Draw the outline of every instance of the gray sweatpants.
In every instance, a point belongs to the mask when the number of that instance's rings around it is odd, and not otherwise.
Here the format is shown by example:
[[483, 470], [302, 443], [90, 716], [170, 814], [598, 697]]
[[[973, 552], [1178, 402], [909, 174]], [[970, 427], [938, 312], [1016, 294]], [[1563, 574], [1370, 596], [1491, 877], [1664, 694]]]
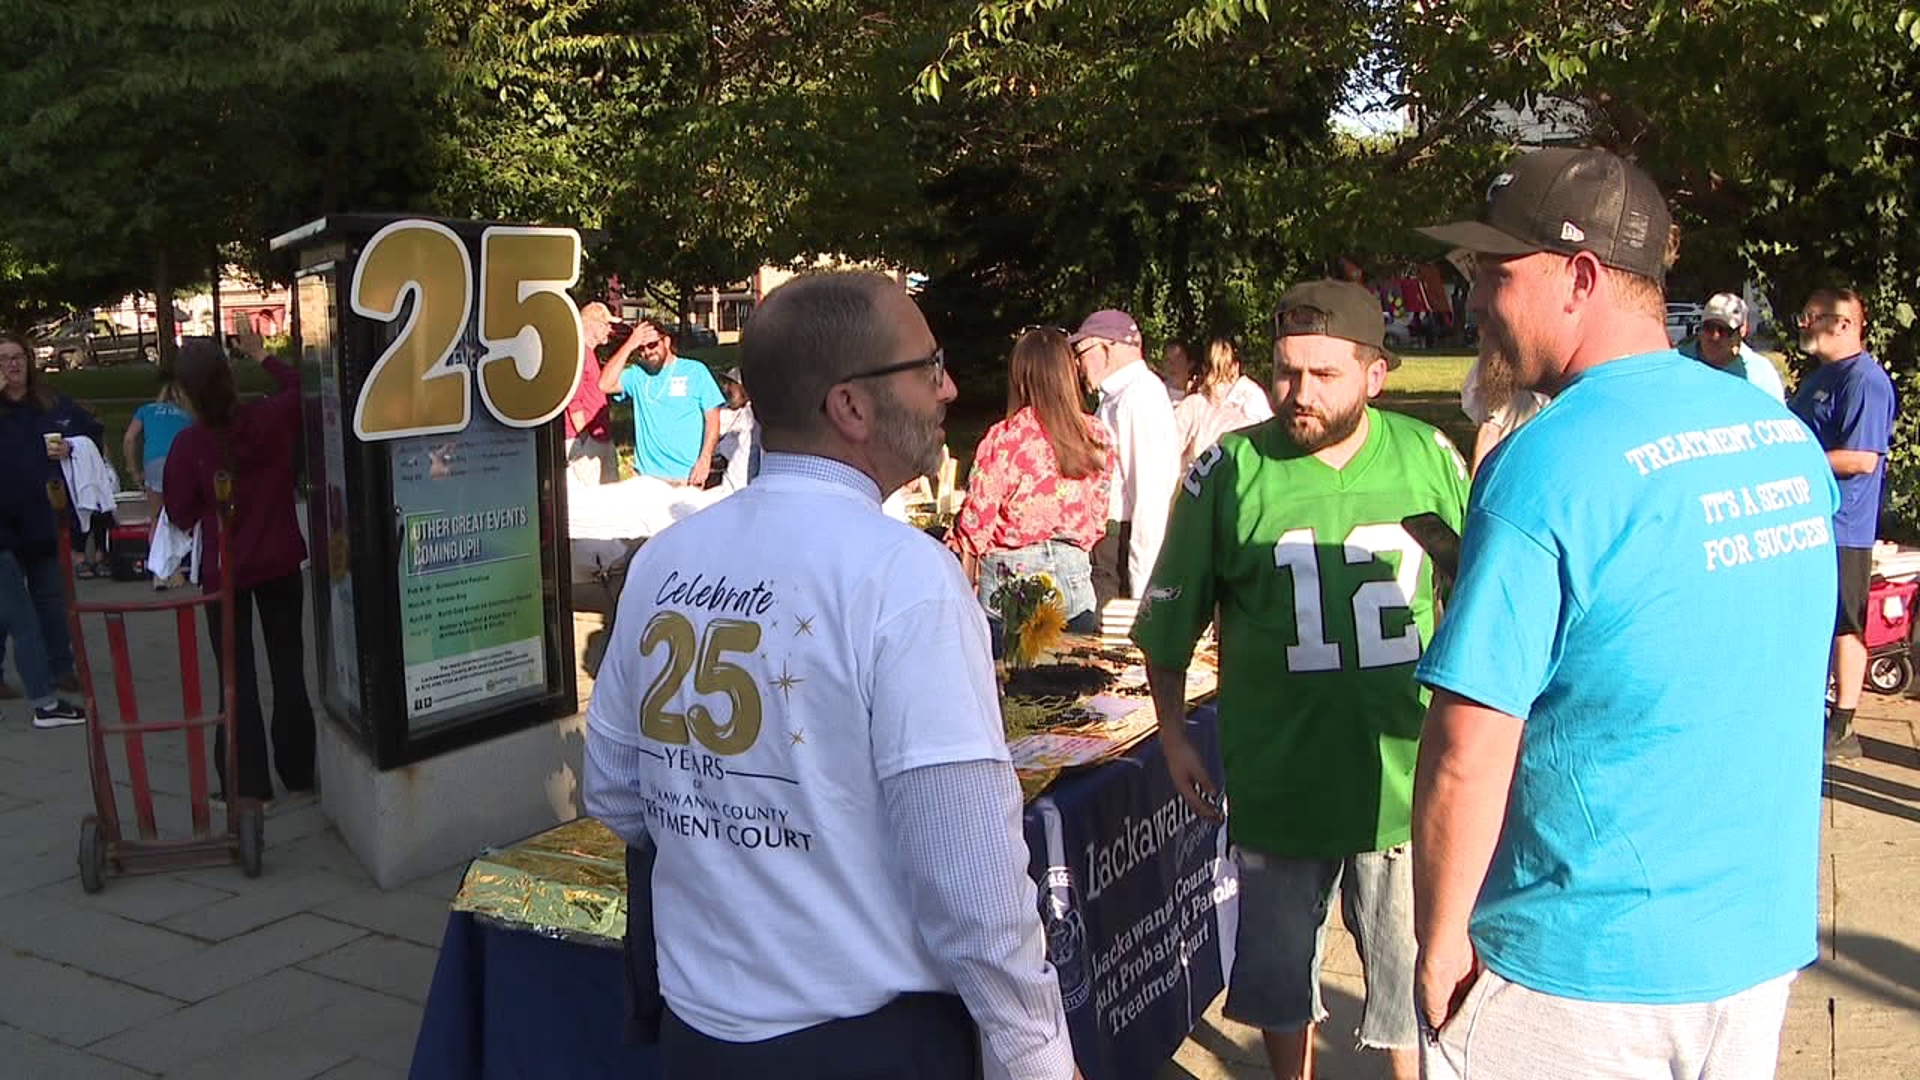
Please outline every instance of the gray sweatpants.
[[1767, 1080], [1775, 1075], [1781, 1033], [1793, 972], [1713, 1002], [1668, 1005], [1600, 1003], [1558, 997], [1519, 986], [1488, 970], [1482, 973], [1454, 1016], [1439, 1032], [1437, 1044], [1422, 1041], [1421, 1066], [1423, 1080]]

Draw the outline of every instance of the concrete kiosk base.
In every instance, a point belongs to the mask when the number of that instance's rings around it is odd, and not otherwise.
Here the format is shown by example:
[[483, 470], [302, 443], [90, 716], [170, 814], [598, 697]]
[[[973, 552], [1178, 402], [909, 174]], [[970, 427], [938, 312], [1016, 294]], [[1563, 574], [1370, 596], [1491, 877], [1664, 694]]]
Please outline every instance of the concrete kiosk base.
[[580, 816], [585, 716], [580, 714], [384, 773], [327, 717], [318, 722], [318, 761], [322, 806], [351, 850], [383, 889], [474, 858], [486, 847], [505, 844]]

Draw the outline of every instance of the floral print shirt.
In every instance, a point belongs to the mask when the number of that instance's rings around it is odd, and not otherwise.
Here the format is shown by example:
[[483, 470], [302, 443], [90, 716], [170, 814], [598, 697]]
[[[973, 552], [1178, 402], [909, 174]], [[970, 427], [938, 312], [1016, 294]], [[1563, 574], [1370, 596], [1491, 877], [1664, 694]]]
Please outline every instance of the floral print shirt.
[[1076, 479], [1063, 476], [1034, 408], [1028, 406], [990, 428], [977, 449], [964, 503], [948, 538], [953, 550], [976, 557], [1022, 548], [1053, 539], [1066, 540], [1089, 552], [1105, 531], [1115, 459], [1112, 436], [1104, 423], [1090, 415], [1082, 415], [1097, 441], [1106, 448], [1106, 464], [1096, 475]]

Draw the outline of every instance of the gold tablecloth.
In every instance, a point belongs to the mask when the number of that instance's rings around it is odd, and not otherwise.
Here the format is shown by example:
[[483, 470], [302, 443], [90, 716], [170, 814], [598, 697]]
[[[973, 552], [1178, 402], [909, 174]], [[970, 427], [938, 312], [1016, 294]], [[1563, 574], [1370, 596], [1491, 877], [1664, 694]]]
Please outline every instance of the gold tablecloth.
[[596, 818], [582, 818], [500, 849], [491, 849], [471, 863], [452, 906], [454, 910], [468, 912], [521, 930], [600, 945], [618, 945], [626, 931], [627, 908], [624, 842]]

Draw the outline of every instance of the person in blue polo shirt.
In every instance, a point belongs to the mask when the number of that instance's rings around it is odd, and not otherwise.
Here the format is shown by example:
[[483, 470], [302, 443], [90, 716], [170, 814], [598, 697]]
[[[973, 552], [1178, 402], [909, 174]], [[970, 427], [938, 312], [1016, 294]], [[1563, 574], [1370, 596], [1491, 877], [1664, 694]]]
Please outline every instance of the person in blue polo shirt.
[[[634, 465], [638, 473], [697, 488], [704, 487], [719, 434], [719, 411], [725, 400], [714, 378], [704, 363], [673, 354], [673, 340], [654, 319], [643, 319], [602, 369], [599, 386], [612, 397], [629, 399], [632, 403], [635, 434]], [[637, 352], [639, 364], [630, 368], [627, 361]]]
[[1862, 344], [1866, 307], [1851, 289], [1820, 289], [1811, 293], [1799, 316], [1800, 348], [1821, 364], [1801, 382], [1790, 408], [1815, 434], [1839, 483], [1841, 501], [1834, 522], [1839, 568], [1839, 603], [1831, 658], [1836, 697], [1826, 719], [1826, 745], [1829, 758], [1859, 757], [1862, 751], [1851, 729], [1868, 661], [1864, 635], [1872, 558], [1895, 409], [1895, 392], [1889, 376]]

